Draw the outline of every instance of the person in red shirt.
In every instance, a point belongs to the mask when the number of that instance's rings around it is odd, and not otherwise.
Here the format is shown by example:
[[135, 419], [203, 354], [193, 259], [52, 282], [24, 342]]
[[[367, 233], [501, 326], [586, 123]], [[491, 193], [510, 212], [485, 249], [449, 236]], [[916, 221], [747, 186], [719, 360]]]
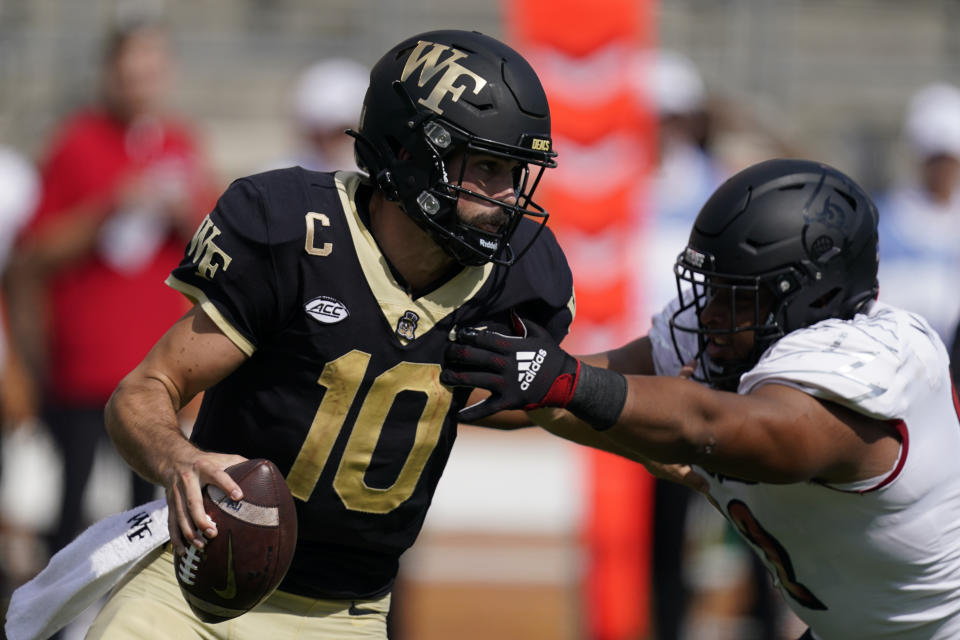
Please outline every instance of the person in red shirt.
[[[11, 308], [18, 333], [40, 375], [44, 390], [42, 415], [64, 456], [62, 509], [50, 544], [54, 552], [83, 528], [83, 496], [98, 443], [104, 433], [102, 410], [117, 382], [140, 361], [160, 333], [187, 310], [181, 298], [162, 284], [167, 273], [180, 261], [184, 243], [213, 204], [215, 191], [196, 141], [188, 126], [166, 113], [164, 103], [170, 88], [172, 62], [166, 34], [158, 24], [142, 22], [119, 27], [107, 38], [102, 65], [100, 102], [69, 115], [54, 137], [41, 167], [41, 193], [38, 208], [17, 245], [10, 278]], [[133, 501], [136, 505], [153, 497], [153, 486], [135, 477]]]

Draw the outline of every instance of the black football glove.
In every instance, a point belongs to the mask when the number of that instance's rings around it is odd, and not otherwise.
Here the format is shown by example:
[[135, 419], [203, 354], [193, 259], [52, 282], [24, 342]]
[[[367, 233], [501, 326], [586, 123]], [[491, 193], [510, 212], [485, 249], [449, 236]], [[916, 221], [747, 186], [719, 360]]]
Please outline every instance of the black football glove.
[[510, 336], [493, 331], [470, 328], [458, 329], [455, 340], [446, 348], [440, 381], [449, 386], [483, 388], [492, 392], [489, 397], [461, 410], [458, 415], [461, 421], [472, 422], [503, 410], [518, 409], [528, 410], [550, 406], [565, 408], [572, 398], [579, 379], [580, 361], [564, 352], [545, 329], [530, 321], [522, 321], [521, 328], [524, 335]]

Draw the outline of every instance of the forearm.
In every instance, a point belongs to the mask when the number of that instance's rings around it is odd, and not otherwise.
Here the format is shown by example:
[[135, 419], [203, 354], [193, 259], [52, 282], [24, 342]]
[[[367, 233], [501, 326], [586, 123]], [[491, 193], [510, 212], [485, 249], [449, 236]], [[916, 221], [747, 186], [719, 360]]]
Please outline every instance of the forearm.
[[707, 491], [707, 482], [688, 465], [682, 464], [657, 462], [643, 455], [637, 451], [624, 446], [603, 432], [597, 430], [568, 412], [560, 409], [544, 409], [529, 412], [535, 422], [550, 433], [579, 444], [611, 453], [641, 464], [654, 476], [684, 485], [696, 491]]
[[665, 462], [696, 463], [700, 453], [709, 450], [709, 442], [700, 436], [709, 432], [706, 418], [715, 412], [709, 408], [714, 399], [715, 393], [694, 383], [678, 378], [647, 376], [624, 376], [616, 372], [583, 364], [577, 390], [567, 410], [598, 433], [606, 441], [628, 453], [627, 457], [641, 462], [647, 458]]
[[708, 457], [712, 449], [710, 435], [712, 431], [711, 417], [720, 413], [712, 408], [716, 393], [694, 382], [674, 377], [642, 376], [625, 377], [628, 391], [624, 405], [616, 422], [602, 433], [611, 440], [648, 458], [662, 462], [700, 464]]
[[189, 442], [180, 430], [177, 412], [182, 402], [176, 390], [172, 390], [157, 377], [127, 377], [119, 385], [106, 405], [105, 414], [106, 429], [119, 453], [135, 471], [148, 480], [165, 486], [169, 484], [169, 477], [179, 461], [188, 460], [197, 453], [196, 447]]
[[552, 434], [578, 444], [605, 451], [639, 462], [643, 462], [644, 458], [636, 452], [629, 449], [619, 444], [571, 413], [562, 409], [548, 408], [527, 412], [535, 424]]
[[501, 430], [513, 430], [526, 428], [535, 426], [534, 422], [530, 419], [526, 412], [521, 410], [515, 410], [511, 411], [502, 411], [472, 423], [476, 426]]
[[[512, 430], [534, 426], [533, 422], [524, 410], [511, 410], [509, 411], [501, 411], [476, 421], [471, 422], [472, 425], [477, 426], [502, 430]], [[467, 406], [477, 403], [489, 396], [489, 392], [484, 389], [475, 389], [471, 394], [466, 403]]]

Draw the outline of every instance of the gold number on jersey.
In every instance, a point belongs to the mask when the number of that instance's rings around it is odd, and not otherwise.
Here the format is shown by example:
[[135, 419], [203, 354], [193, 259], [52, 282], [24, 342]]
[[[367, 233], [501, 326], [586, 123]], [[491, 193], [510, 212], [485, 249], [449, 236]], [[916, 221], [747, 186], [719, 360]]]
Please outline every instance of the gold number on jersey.
[[328, 242], [324, 242], [320, 247], [316, 246], [316, 223], [319, 222], [321, 227], [329, 227], [330, 223], [329, 219], [325, 214], [314, 212], [308, 212], [305, 217], [306, 223], [306, 227], [305, 250], [308, 254], [322, 257], [330, 254], [333, 250], [332, 243]]
[[[335, 473], [333, 486], [344, 505], [351, 510], [375, 513], [388, 513], [408, 499], [413, 493], [422, 472], [439, 438], [453, 395], [439, 383], [440, 366], [435, 364], [402, 362], [377, 376], [364, 400]], [[329, 455], [342, 428], [370, 360], [369, 354], [354, 350], [327, 364], [317, 382], [326, 389], [304, 444], [286, 479], [293, 495], [302, 500], [308, 499], [328, 461]], [[396, 397], [402, 391], [422, 392], [426, 397], [426, 402], [417, 424], [413, 444], [394, 483], [385, 489], [366, 485], [365, 477], [390, 410]]]
[[[445, 417], [453, 396], [441, 386], [438, 379], [440, 371], [439, 365], [407, 362], [401, 362], [376, 378], [361, 408], [340, 463], [334, 482], [334, 488], [347, 508], [366, 512], [385, 513], [391, 511], [411, 496], [429, 457], [437, 443]], [[413, 445], [393, 485], [386, 488], [369, 487], [363, 479], [370, 464], [383, 427], [396, 395], [403, 390], [423, 392], [428, 399], [418, 421]]]
[[348, 411], [353, 402], [370, 359], [370, 354], [354, 350], [325, 365], [317, 383], [327, 389], [316, 413], [305, 441], [287, 477], [287, 483], [293, 496], [305, 501], [309, 499], [344, 423]]

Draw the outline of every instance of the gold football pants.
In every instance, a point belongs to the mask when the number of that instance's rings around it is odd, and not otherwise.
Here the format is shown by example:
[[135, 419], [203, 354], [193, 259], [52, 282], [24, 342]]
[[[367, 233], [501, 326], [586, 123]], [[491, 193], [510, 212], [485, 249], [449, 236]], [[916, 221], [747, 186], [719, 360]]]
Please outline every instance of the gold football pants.
[[87, 640], [120, 640], [143, 639], [178, 640], [190, 639], [217, 640], [303, 640], [311, 639], [386, 640], [386, 620], [390, 604], [390, 594], [376, 600], [319, 600], [296, 595], [278, 590], [253, 610], [233, 619], [216, 624], [202, 623], [192, 612], [184, 599], [174, 576], [173, 554], [169, 544], [152, 553], [139, 563], [117, 587], [96, 618], [86, 636]]

